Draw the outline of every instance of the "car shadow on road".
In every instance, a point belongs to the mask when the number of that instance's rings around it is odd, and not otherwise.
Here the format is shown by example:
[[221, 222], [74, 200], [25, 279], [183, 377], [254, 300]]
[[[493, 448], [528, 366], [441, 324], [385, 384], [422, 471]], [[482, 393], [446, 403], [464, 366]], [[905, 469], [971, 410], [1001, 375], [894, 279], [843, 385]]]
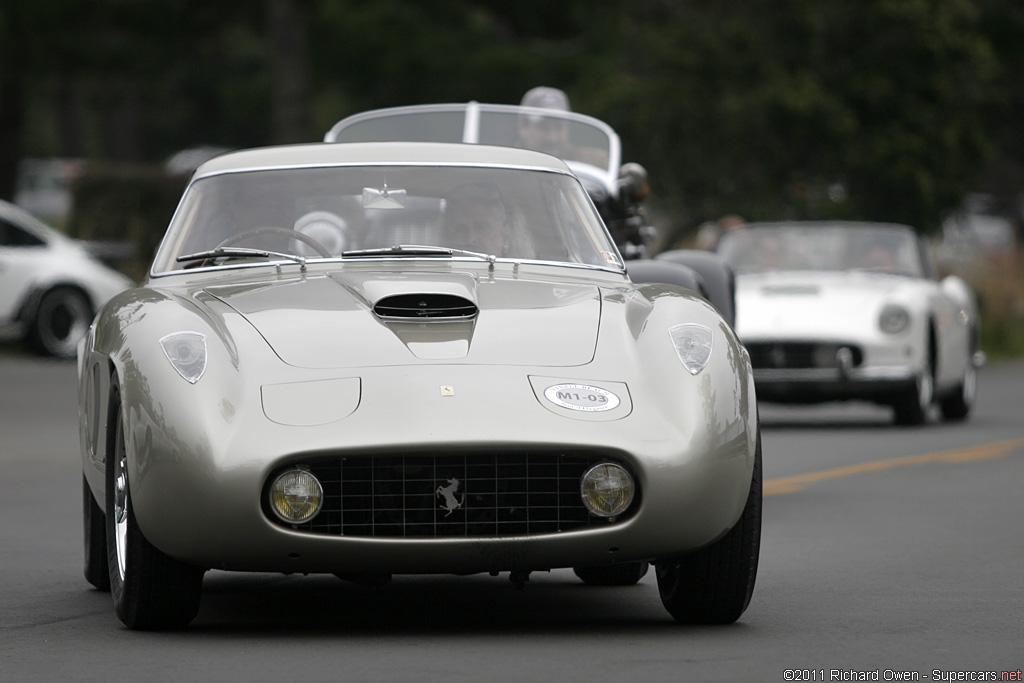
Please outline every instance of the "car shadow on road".
[[[765, 430], [819, 430], [824, 431], [847, 430], [898, 430], [903, 431], [921, 428], [914, 426], [901, 426], [894, 423], [892, 410], [887, 407], [855, 402], [834, 403], [799, 406], [767, 404], [759, 404], [760, 426]], [[933, 416], [929, 423], [937, 420], [937, 416]]]
[[868, 430], [872, 431], [890, 429], [907, 429], [903, 427], [898, 427], [890, 421], [848, 420], [824, 420], [820, 421], [808, 420], [770, 420], [762, 419], [760, 424], [763, 430], [795, 430], [810, 431], [815, 430], [824, 431], [847, 430]]
[[667, 628], [680, 628], [662, 608], [653, 576], [629, 587], [600, 587], [583, 585], [568, 570], [551, 573], [535, 573], [521, 590], [515, 589], [506, 572], [496, 577], [485, 575], [459, 576], [396, 576], [393, 582], [378, 589], [344, 582], [332, 576], [237, 575], [211, 571], [204, 581], [203, 603], [188, 632], [274, 635], [279, 637], [388, 636], [421, 636], [462, 638], [520, 634], [534, 636], [547, 633], [637, 633], [639, 629], [662, 632]]

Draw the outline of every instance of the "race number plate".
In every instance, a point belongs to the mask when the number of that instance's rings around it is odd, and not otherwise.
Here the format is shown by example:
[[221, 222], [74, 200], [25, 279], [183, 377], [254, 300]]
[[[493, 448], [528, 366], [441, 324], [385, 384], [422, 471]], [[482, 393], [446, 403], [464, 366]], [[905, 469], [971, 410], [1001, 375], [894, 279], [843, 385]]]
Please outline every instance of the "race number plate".
[[612, 410], [620, 405], [620, 398], [615, 394], [602, 388], [583, 384], [558, 384], [547, 387], [544, 391], [544, 395], [547, 400], [554, 404], [567, 409], [584, 412], [600, 412]]

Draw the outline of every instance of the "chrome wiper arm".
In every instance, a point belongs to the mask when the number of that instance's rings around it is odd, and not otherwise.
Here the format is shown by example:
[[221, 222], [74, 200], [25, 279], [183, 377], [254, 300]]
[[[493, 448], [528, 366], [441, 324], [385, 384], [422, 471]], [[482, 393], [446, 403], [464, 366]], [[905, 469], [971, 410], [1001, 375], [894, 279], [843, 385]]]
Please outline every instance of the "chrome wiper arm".
[[451, 256], [455, 250], [450, 248], [425, 245], [410, 245], [400, 244], [387, 247], [381, 247], [356, 250], [350, 250], [342, 252], [341, 257], [382, 256], [428, 256], [432, 255], [443, 256]]
[[387, 247], [383, 247], [344, 251], [340, 256], [345, 257], [378, 256], [442, 256], [465, 255], [477, 257], [486, 260], [492, 260], [496, 256], [457, 248], [426, 245], [414, 245], [400, 244]]
[[306, 270], [306, 258], [298, 255], [280, 252], [238, 247], [223, 248], [219, 247], [214, 249], [176, 257], [176, 262], [203, 261], [218, 258], [243, 258], [260, 257], [265, 258], [280, 257], [299, 264], [302, 270]]

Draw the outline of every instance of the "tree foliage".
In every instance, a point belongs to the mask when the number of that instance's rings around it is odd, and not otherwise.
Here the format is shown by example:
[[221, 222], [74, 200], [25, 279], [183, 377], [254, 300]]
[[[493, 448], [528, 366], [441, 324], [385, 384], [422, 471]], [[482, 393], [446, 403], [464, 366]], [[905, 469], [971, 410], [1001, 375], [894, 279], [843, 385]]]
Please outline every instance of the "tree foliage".
[[94, 159], [158, 162], [180, 149], [207, 143], [235, 147], [318, 139], [333, 122], [356, 111], [380, 106], [449, 101], [516, 102], [527, 88], [543, 83], [566, 89], [576, 109], [605, 119], [621, 132], [626, 158], [648, 166], [660, 208], [680, 230], [728, 212], [752, 218], [837, 217], [903, 221], [928, 232], [968, 192], [987, 182], [1009, 197], [1024, 187], [1024, 135], [1018, 121], [1024, 99], [1024, 12], [1015, 0], [613, 0], [607, 2], [467, 0], [263, 0], [137, 2], [133, 0], [41, 0], [31, 3], [5, 3], [0, 12], [0, 119], [5, 148], [0, 156], [0, 195], [10, 196], [12, 165], [19, 156], [77, 156]]
[[[864, 0], [855, 4], [764, 0], [749, 3], [648, 3], [632, 15], [633, 40], [646, 48], [631, 68], [634, 74], [629, 92], [607, 89], [604, 104], [624, 134], [657, 171], [656, 178], [677, 188], [682, 204], [699, 220], [734, 211], [755, 218], [857, 217], [908, 222], [926, 228], [934, 225], [943, 211], [958, 202], [993, 146], [988, 123], [1001, 94], [994, 86], [998, 64], [989, 43], [977, 28], [978, 12], [971, 2]], [[673, 158], [661, 158], [657, 150], [671, 150]]]

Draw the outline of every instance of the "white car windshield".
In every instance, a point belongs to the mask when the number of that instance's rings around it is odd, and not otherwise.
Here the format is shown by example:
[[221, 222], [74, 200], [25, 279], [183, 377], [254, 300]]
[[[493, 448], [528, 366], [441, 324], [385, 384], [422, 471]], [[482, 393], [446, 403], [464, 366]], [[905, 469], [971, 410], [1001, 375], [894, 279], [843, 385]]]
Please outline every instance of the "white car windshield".
[[618, 177], [621, 151], [619, 138], [612, 128], [600, 120], [574, 112], [509, 105], [484, 104], [473, 102], [462, 104], [424, 105], [377, 110], [354, 115], [337, 123], [325, 136], [326, 142], [367, 142], [390, 141], [425, 142], [457, 142], [522, 148], [546, 153], [565, 160], [575, 173], [597, 180], [608, 189], [613, 188]]
[[621, 268], [620, 257], [579, 181], [571, 175], [541, 170], [465, 166], [373, 165], [289, 168], [226, 173], [198, 179], [189, 186], [158, 253], [153, 269], [155, 274], [188, 268], [235, 267], [241, 264], [291, 257], [313, 261], [317, 259], [424, 256], [569, 263], [606, 268]]
[[909, 228], [897, 226], [850, 226], [823, 224], [806, 225], [757, 225], [742, 226], [728, 231], [721, 236], [716, 251], [738, 272], [790, 271], [794, 270], [839, 271], [859, 270], [925, 278], [925, 271], [916, 236]]

